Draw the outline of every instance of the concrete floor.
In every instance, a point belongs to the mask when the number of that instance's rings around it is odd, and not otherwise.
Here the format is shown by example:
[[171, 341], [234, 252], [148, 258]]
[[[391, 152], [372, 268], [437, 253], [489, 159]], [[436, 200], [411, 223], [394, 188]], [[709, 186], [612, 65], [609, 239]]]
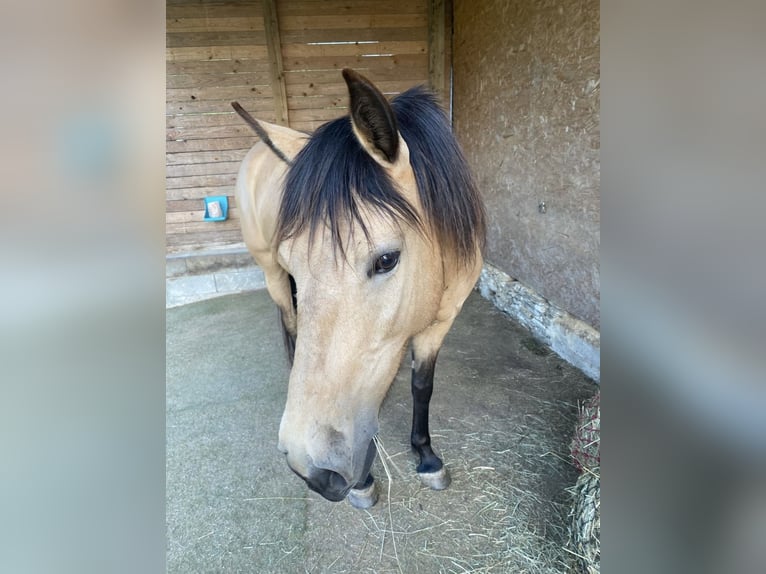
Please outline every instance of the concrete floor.
[[408, 356], [381, 409], [381, 439], [388, 455], [389, 481], [378, 457], [372, 470], [381, 488], [380, 502], [369, 511], [353, 509], [347, 502], [331, 503], [312, 492], [287, 467], [275, 444], [286, 393], [287, 370], [274, 307], [264, 290], [199, 302], [167, 310], [167, 563], [169, 573], [209, 572], [244, 573], [395, 572], [565, 572], [571, 559], [563, 549], [570, 498], [566, 491], [576, 481], [576, 472], [568, 461], [568, 446], [576, 421], [577, 405], [597, 390], [590, 380], [539, 344], [477, 294], [471, 295], [439, 355], [431, 412], [432, 440], [454, 479], [449, 489], [438, 493], [421, 486], [415, 472], [415, 458], [408, 445], [411, 410]]

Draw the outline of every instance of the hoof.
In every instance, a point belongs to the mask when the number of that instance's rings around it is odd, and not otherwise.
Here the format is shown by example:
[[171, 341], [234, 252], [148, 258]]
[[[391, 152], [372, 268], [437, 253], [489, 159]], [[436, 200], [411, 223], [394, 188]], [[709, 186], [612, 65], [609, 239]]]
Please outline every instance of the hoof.
[[446, 466], [442, 466], [442, 468], [435, 472], [429, 473], [417, 473], [421, 481], [424, 485], [434, 490], [444, 490], [450, 485], [451, 479]]
[[358, 509], [365, 509], [370, 508], [375, 505], [378, 501], [379, 496], [376, 482], [374, 482], [369, 486], [362, 489], [351, 489], [347, 497], [348, 500], [352, 506]]

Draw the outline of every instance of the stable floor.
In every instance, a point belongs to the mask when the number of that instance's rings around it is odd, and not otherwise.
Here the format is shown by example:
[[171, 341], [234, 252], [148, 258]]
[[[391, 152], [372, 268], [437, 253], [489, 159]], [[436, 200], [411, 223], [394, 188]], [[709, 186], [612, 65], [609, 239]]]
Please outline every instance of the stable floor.
[[431, 441], [452, 475], [452, 484], [446, 491], [434, 492], [420, 484], [408, 442], [411, 417], [408, 355], [381, 408], [381, 440], [388, 456], [379, 455], [372, 469], [381, 490], [380, 502], [369, 511], [353, 509], [347, 501], [332, 504], [311, 491], [289, 470], [275, 445], [286, 394], [288, 373], [274, 306], [265, 291], [255, 291], [198, 302], [167, 310], [167, 560], [168, 572], [316, 573], [567, 572], [572, 559], [565, 549], [571, 486], [578, 477], [567, 456], [577, 416], [577, 405], [596, 392], [595, 384], [544, 347], [475, 292], [468, 300], [439, 354], [431, 410]]

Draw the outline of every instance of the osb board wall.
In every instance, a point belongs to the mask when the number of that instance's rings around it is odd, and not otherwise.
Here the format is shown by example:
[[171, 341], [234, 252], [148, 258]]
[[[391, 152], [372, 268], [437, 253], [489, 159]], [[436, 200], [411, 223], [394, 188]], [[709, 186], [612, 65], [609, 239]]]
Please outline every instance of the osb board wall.
[[532, 3], [522, 0], [455, 0], [453, 61], [454, 69], [453, 115], [454, 129], [476, 174], [488, 208], [489, 220], [487, 260], [565, 310], [600, 329], [599, 246], [599, 144], [599, 3], [595, 0], [550, 0]]
[[[167, 99], [166, 112], [167, 134], [167, 180], [166, 241], [168, 252], [184, 252], [213, 247], [241, 245], [237, 207], [233, 195], [238, 164], [257, 138], [229, 106], [236, 99], [258, 119], [273, 122], [280, 120], [280, 106], [286, 103], [287, 124], [297, 130], [312, 131], [324, 122], [347, 113], [347, 90], [339, 70], [351, 66], [369, 77], [389, 96], [429, 80], [429, 8], [433, 9], [434, 0], [245, 0], [241, 1], [167, 0]], [[224, 222], [203, 222], [204, 196], [228, 195], [230, 219]], [[271, 30], [263, 18], [273, 9], [278, 26]], [[272, 42], [282, 62], [275, 62], [268, 43]], [[285, 96], [280, 98], [279, 87], [284, 84]]]

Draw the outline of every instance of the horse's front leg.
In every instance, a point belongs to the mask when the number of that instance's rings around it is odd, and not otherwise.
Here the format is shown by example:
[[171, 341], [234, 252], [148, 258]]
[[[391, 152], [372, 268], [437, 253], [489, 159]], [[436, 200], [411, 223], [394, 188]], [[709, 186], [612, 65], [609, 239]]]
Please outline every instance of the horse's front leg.
[[429, 431], [429, 407], [433, 389], [434, 372], [438, 351], [425, 357], [419, 356], [417, 346], [413, 346], [413, 362], [411, 388], [413, 399], [413, 413], [411, 437], [411, 444], [419, 456], [420, 461], [417, 467], [417, 472], [424, 485], [436, 490], [442, 490], [448, 487], [450, 483], [450, 478], [447, 470], [442, 461], [433, 451]]

